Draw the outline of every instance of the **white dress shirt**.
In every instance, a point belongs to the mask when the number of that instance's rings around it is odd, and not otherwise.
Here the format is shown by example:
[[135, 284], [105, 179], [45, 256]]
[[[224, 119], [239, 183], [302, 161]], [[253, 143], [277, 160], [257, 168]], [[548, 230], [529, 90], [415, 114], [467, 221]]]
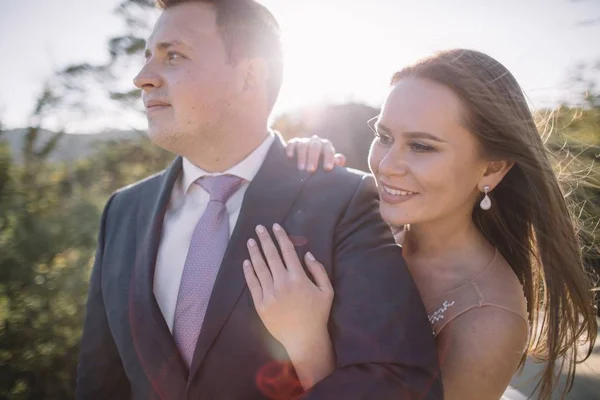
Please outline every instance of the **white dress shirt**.
[[164, 219], [161, 240], [159, 246], [156, 263], [153, 288], [155, 297], [170, 331], [172, 332], [176, 305], [180, 283], [189, 246], [194, 229], [204, 212], [210, 199], [208, 192], [194, 182], [201, 177], [228, 174], [238, 176], [244, 180], [237, 191], [226, 201], [226, 207], [229, 218], [230, 237], [234, 229], [239, 215], [245, 192], [261, 166], [275, 137], [270, 131], [268, 136], [249, 156], [233, 167], [222, 173], [209, 173], [192, 164], [189, 160], [183, 158], [183, 170], [173, 187], [169, 204]]

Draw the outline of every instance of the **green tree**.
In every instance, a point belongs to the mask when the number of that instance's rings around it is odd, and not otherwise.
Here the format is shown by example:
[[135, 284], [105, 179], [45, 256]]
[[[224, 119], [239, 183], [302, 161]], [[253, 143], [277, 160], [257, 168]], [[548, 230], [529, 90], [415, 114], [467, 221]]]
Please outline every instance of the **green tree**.
[[[27, 129], [25, 145], [22, 150], [24, 163], [18, 165], [12, 162], [11, 156], [5, 145], [0, 144], [0, 374], [0, 399], [70, 399], [73, 394], [76, 361], [87, 288], [90, 265], [99, 217], [99, 210], [88, 197], [83, 187], [72, 184], [69, 169], [62, 165], [51, 165], [45, 160], [61, 138], [61, 133], [56, 134], [53, 139], [43, 145], [37, 143], [39, 126]], [[43, 114], [44, 107], [51, 103], [49, 96], [41, 96], [35, 116]]]
[[[85, 62], [67, 66], [57, 71], [48, 81], [48, 86], [58, 100], [52, 109], [53, 113], [46, 121], [59, 126], [67, 121], [71, 125], [78, 126], [78, 122], [97, 121], [105, 126], [113, 124], [112, 128], [124, 129], [123, 122], [129, 118], [140, 115], [144, 112], [140, 99], [141, 91], [131, 86], [131, 80], [143, 62], [144, 57], [145, 41], [151, 30], [150, 25], [158, 13], [153, 0], [123, 0], [114, 11], [124, 23], [123, 34], [109, 38], [107, 45], [106, 62], [97, 64]], [[114, 126], [114, 121], [119, 121], [119, 126]]]

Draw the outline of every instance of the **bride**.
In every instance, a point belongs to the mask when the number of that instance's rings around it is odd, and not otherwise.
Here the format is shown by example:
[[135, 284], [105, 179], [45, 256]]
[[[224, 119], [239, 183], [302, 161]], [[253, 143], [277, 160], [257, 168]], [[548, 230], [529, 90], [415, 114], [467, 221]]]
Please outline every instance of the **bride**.
[[[380, 114], [371, 124], [375, 136], [369, 155], [369, 163], [380, 193], [380, 212], [385, 221], [394, 228], [404, 256], [426, 306], [438, 349], [446, 399], [499, 399], [516, 371], [528, 355], [547, 363], [538, 385], [540, 398], [548, 399], [558, 383], [556, 375], [566, 362], [569, 380], [573, 380], [577, 346], [583, 342], [592, 350], [598, 328], [589, 278], [584, 269], [574, 223], [521, 89], [511, 73], [495, 59], [476, 51], [457, 49], [439, 53], [394, 73], [391, 88]], [[285, 259], [276, 254], [266, 260], [258, 247], [249, 246], [249, 259], [244, 264], [244, 273], [258, 313], [270, 333], [282, 343], [295, 343], [295, 354], [304, 354], [304, 360], [291, 359], [305, 390], [334, 370], [336, 352], [328, 338], [312, 332], [327, 332], [328, 317], [335, 295], [323, 266], [309, 253], [303, 257], [312, 279], [306, 274], [290, 240], [279, 225], [273, 233]], [[333, 167], [333, 146], [315, 146], [310, 157], [317, 160], [323, 151], [326, 166]], [[289, 155], [300, 149], [305, 160], [308, 142], [293, 141], [287, 146]], [[268, 231], [257, 235], [262, 248], [275, 245]], [[270, 272], [275, 267], [285, 272], [284, 279], [273, 282]]]

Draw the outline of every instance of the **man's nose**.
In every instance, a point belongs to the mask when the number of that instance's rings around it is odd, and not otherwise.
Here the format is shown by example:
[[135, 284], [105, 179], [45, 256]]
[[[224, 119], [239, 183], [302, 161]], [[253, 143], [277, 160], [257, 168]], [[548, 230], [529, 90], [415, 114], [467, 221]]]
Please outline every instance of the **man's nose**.
[[134, 85], [138, 88], [146, 91], [155, 88], [162, 87], [163, 81], [159, 74], [154, 71], [153, 72], [147, 63], [140, 71], [136, 77], [133, 80]]

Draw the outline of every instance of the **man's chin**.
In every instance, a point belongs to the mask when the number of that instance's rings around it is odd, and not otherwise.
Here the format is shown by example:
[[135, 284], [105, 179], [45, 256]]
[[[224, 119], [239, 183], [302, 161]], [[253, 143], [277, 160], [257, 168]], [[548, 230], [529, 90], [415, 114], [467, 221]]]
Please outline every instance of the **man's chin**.
[[154, 127], [150, 125], [148, 129], [148, 135], [150, 140], [153, 144], [166, 150], [178, 154], [179, 150], [174, 137], [173, 131], [162, 128]]

